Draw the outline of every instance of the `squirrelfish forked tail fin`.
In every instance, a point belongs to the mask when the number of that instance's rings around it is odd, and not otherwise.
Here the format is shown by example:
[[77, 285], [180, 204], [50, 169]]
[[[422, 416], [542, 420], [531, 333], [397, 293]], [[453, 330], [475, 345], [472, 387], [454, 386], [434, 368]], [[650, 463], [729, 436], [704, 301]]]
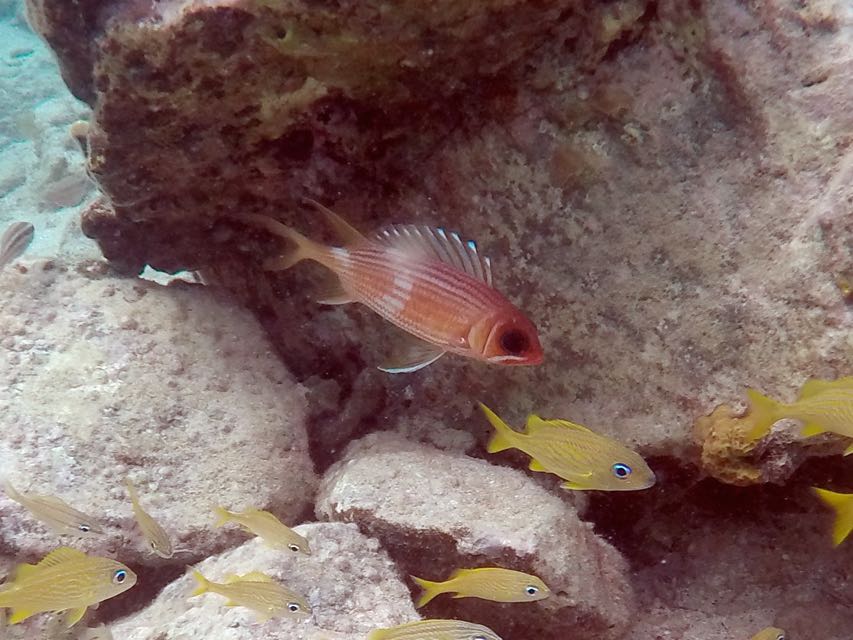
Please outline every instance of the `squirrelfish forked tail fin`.
[[298, 262], [308, 259], [315, 259], [325, 251], [323, 246], [311, 240], [294, 229], [268, 216], [243, 213], [231, 217], [246, 224], [264, 229], [280, 237], [291, 241], [294, 245], [279, 256], [264, 263], [264, 269], [274, 271], [288, 269]]
[[833, 527], [833, 542], [835, 546], [840, 545], [853, 530], [853, 493], [849, 494], [839, 493], [816, 487], [812, 487], [812, 489], [819, 499], [835, 511], [836, 517]]
[[190, 598], [191, 597], [207, 593], [210, 589], [211, 584], [209, 580], [198, 571], [197, 570], [193, 570], [192, 574], [197, 582], [197, 586], [191, 594]]
[[488, 453], [494, 453], [509, 449], [515, 446], [512, 442], [512, 437], [515, 433], [503, 420], [482, 403], [478, 403], [481, 409], [496, 431], [495, 435], [491, 439], [488, 444], [487, 449]]
[[747, 394], [749, 405], [747, 416], [752, 426], [747, 436], [752, 440], [759, 439], [768, 433], [773, 424], [782, 418], [779, 414], [780, 404], [774, 400], [764, 395], [753, 389], [747, 389]]
[[213, 510], [217, 518], [214, 526], [220, 527], [232, 520], [233, 514], [224, 508], [216, 505]]
[[416, 577], [417, 576], [410, 576], [411, 578], [423, 591], [416, 604], [416, 608], [420, 608], [424, 606], [437, 596], [444, 592], [443, 588], [443, 583], [435, 582]]

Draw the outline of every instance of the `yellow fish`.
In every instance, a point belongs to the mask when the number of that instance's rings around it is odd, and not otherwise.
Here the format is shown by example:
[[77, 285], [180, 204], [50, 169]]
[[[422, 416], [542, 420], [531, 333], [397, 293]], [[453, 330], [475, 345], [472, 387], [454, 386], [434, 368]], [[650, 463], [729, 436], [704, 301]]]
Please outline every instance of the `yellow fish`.
[[477, 624], [459, 620], [429, 619], [409, 623], [390, 628], [372, 630], [367, 636], [367, 640], [501, 640], [500, 636], [487, 627]]
[[781, 629], [774, 627], [768, 627], [756, 634], [751, 640], [786, 640], [785, 632]]
[[624, 491], [645, 489], [654, 485], [656, 477], [640, 455], [613, 439], [599, 435], [580, 425], [564, 420], [544, 420], [535, 415], [529, 415], [526, 426], [526, 432], [516, 432], [484, 405], [480, 403], [481, 408], [496, 431], [488, 446], [488, 452], [493, 453], [512, 448], [521, 450], [532, 458], [529, 468], [534, 471], [551, 472], [567, 481], [561, 486], [568, 489], [584, 490]]
[[276, 517], [272, 513], [254, 508], [250, 508], [240, 513], [229, 511], [218, 505], [214, 510], [218, 518], [215, 526], [222, 526], [229, 522], [235, 522], [247, 531], [263, 539], [267, 545], [277, 548], [284, 548], [307, 555], [312, 555], [308, 540], [285, 525]]
[[9, 498], [24, 506], [37, 519], [59, 534], [67, 534], [82, 537], [94, 537], [105, 532], [92, 517], [75, 509], [59, 498], [52, 496], [32, 494], [23, 494], [17, 491], [9, 482], [4, 480], [2, 484], [4, 491]]
[[[748, 389], [749, 411], [748, 415], [752, 417], [754, 426], [748, 435], [752, 439], [758, 439], [767, 434], [774, 423], [783, 419], [794, 419], [803, 423], [802, 432], [804, 436], [811, 436], [826, 432], [830, 432], [853, 439], [853, 375], [833, 381], [810, 379], [804, 384], [796, 401], [791, 404], [783, 404], [763, 395], [754, 389]], [[845, 450], [845, 455], [853, 454], [853, 443]]]
[[128, 567], [111, 559], [87, 555], [81, 551], [66, 547], [61, 547], [50, 553], [36, 565], [24, 564], [17, 566], [13, 581], [0, 586], [0, 607], [12, 609], [10, 623], [15, 624], [24, 621], [35, 613], [68, 611], [66, 623], [69, 627], [79, 621], [89, 607], [120, 594], [135, 585], [137, 577]]
[[130, 497], [135, 517], [143, 534], [151, 550], [157, 555], [163, 558], [172, 558], [174, 551], [171, 542], [167, 533], [140, 505], [137, 491], [129, 479], [126, 479], [126, 488]]
[[454, 598], [474, 597], [492, 601], [509, 603], [538, 601], [547, 598], [551, 593], [548, 587], [538, 577], [517, 571], [500, 568], [478, 568], [474, 569], [460, 569], [453, 572], [448, 580], [441, 582], [434, 582], [412, 576], [412, 578], [424, 591], [416, 604], [419, 609], [441, 593], [455, 593]]
[[811, 487], [820, 500], [833, 509], [836, 513], [836, 518], [833, 529], [833, 541], [835, 546], [840, 545], [853, 530], [853, 493], [849, 494], [839, 493], [816, 487]]
[[311, 614], [311, 607], [305, 598], [284, 587], [262, 572], [253, 572], [243, 575], [229, 575], [223, 584], [210, 581], [198, 571], [193, 571], [193, 576], [199, 584], [190, 597], [210, 592], [218, 594], [227, 598], [226, 606], [244, 606], [258, 613], [261, 621], [265, 621], [277, 616], [285, 614], [290, 616], [303, 617]]

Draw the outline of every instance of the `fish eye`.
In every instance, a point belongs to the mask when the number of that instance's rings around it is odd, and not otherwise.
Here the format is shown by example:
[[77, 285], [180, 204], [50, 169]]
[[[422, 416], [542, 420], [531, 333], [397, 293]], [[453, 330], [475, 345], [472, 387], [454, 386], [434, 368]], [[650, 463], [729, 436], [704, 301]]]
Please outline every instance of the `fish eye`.
[[127, 571], [120, 569], [115, 572], [113, 578], [113, 583], [120, 584], [124, 583], [127, 577]]
[[91, 527], [87, 524], [83, 523], [78, 526], [78, 529], [82, 532], [87, 533], [91, 531]]
[[786, 640], [786, 636], [783, 634], [778, 634], [775, 640]]
[[536, 595], [539, 591], [538, 587], [537, 587], [533, 585], [529, 585], [525, 588], [525, 593], [526, 591], [527, 595], [532, 596]]
[[291, 543], [288, 546], [289, 549], [294, 552], [298, 552], [301, 550], [299, 546]]
[[490, 640], [485, 636], [481, 635], [477, 634], [479, 635], [472, 636], [470, 640]]
[[505, 352], [511, 355], [520, 355], [527, 351], [530, 345], [530, 341], [525, 333], [518, 329], [510, 329], [501, 335], [500, 340], [500, 345]]
[[287, 605], [288, 610], [294, 613], [301, 611], [301, 606], [297, 603], [292, 602]]
[[632, 471], [631, 467], [623, 463], [617, 463], [612, 466], [613, 475], [619, 479], [625, 479], [631, 475]]

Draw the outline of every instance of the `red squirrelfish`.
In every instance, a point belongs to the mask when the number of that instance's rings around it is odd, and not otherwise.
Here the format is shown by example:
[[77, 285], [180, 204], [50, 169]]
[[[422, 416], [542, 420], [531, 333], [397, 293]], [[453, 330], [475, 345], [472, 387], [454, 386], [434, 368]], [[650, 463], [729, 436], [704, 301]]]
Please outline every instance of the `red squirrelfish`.
[[379, 368], [392, 373], [411, 372], [431, 364], [445, 353], [450, 352], [497, 364], [512, 365], [532, 365], [542, 363], [543, 355], [536, 329], [526, 316], [493, 287], [490, 260], [479, 253], [473, 241], [464, 242], [457, 234], [421, 225], [394, 225], [383, 228], [371, 236], [364, 236], [332, 211], [313, 201], [308, 201], [326, 215], [345, 242], [344, 247], [328, 247], [307, 238], [295, 230], [269, 217], [252, 214], [238, 215], [237, 219], [259, 226], [294, 243], [292, 250], [264, 264], [268, 270], [284, 270], [303, 260], [314, 260], [331, 270], [338, 278], [319, 301], [325, 304], [362, 303], [409, 334], [409, 340]]

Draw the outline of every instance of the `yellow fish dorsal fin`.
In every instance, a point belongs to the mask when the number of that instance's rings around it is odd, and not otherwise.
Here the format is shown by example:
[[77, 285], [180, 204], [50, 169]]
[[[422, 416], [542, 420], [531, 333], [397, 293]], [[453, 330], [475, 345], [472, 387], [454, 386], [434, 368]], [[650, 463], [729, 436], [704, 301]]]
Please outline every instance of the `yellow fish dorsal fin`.
[[88, 557], [84, 552], [68, 547], [61, 547], [51, 552], [40, 561], [34, 568], [41, 569], [57, 565], [67, 561], [84, 559]]
[[848, 376], [833, 380], [809, 379], [803, 385], [798, 396], [799, 400], [810, 398], [832, 389], [846, 389], [853, 388], [853, 376]]
[[531, 434], [542, 428], [549, 427], [561, 427], [573, 430], [592, 433], [590, 429], [584, 426], [565, 420], [556, 419], [550, 420], [545, 420], [535, 414], [531, 414], [527, 420], [526, 426], [528, 434]]
[[23, 563], [15, 567], [14, 572], [14, 579], [25, 578], [32, 575], [38, 571], [38, 567], [36, 565]]
[[240, 580], [247, 581], [272, 583], [276, 581], [270, 576], [262, 572], [258, 571], [253, 571], [240, 576]]

